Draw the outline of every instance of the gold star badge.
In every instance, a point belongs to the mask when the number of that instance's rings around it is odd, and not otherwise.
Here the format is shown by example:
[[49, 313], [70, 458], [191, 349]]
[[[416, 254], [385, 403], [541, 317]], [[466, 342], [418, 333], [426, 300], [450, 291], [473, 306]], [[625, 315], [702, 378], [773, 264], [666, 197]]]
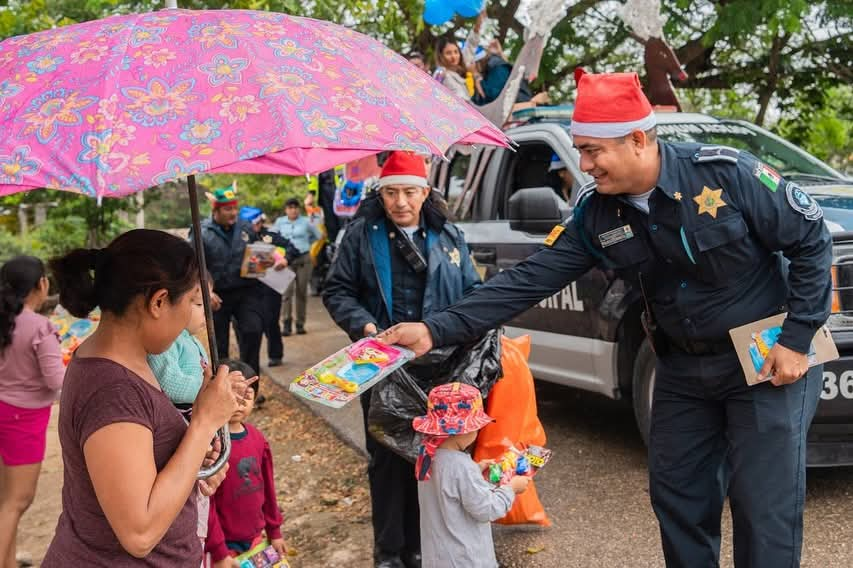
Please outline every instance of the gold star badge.
[[682, 194], [679, 192], [675, 192], [674, 195], [675, 200], [679, 201], [679, 203], [682, 199]]
[[712, 189], [706, 186], [704, 186], [701, 194], [693, 198], [698, 205], [698, 210], [697, 215], [701, 215], [703, 213], [707, 213], [715, 219], [717, 215], [717, 209], [728, 205], [721, 199], [722, 189]]
[[461, 256], [459, 250], [455, 248], [448, 253], [449, 258], [451, 263], [457, 265], [455, 266], [460, 267], [461, 261]]

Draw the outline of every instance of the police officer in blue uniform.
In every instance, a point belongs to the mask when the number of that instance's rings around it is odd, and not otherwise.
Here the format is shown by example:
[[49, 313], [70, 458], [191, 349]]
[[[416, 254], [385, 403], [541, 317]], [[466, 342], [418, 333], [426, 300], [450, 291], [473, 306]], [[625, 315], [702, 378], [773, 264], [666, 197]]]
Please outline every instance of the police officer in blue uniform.
[[[802, 544], [806, 434], [818, 402], [822, 375], [820, 367], [808, 368], [807, 356], [813, 337], [829, 315], [831, 290], [831, 241], [818, 205], [803, 191], [748, 154], [729, 148], [657, 142], [654, 115], [635, 74], [580, 75], [572, 128], [573, 140], [580, 153], [582, 170], [594, 177], [569, 220], [554, 229], [539, 252], [493, 278], [460, 302], [417, 323], [399, 324], [382, 335], [386, 341], [411, 346], [418, 354], [434, 346], [464, 342], [508, 320], [568, 285], [595, 266], [611, 269], [643, 290], [647, 305], [646, 326], [658, 358], [649, 442], [650, 495], [660, 528], [667, 567], [701, 568], [719, 565], [720, 525], [725, 495], [729, 495], [733, 520], [735, 565], [739, 568], [799, 567]], [[768, 381], [748, 387], [728, 333], [732, 328], [782, 312], [788, 313], [776, 345], [771, 350], [759, 375]]]

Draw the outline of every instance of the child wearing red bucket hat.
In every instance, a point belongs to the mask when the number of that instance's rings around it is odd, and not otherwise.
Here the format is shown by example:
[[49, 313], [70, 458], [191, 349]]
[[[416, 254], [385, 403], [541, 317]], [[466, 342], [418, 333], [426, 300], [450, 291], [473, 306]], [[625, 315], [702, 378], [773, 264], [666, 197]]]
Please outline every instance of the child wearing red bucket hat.
[[490, 523], [506, 515], [514, 502], [515, 494], [525, 491], [530, 478], [522, 476], [514, 477], [508, 485], [496, 487], [484, 480], [483, 472], [492, 462], [475, 463], [467, 451], [476, 440], [478, 431], [494, 420], [485, 413], [482, 398], [478, 389], [472, 386], [456, 382], [437, 386], [429, 393], [427, 415], [413, 419], [413, 429], [425, 435], [416, 465], [420, 514], [422, 568], [494, 568], [498, 566], [495, 555]]

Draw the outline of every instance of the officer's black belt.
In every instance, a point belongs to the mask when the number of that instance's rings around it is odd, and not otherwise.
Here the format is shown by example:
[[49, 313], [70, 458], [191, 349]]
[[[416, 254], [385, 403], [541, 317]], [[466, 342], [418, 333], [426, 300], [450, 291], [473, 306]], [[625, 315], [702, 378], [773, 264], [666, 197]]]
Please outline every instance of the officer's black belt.
[[734, 348], [730, 338], [703, 340], [691, 340], [680, 338], [674, 338], [666, 335], [666, 339], [669, 343], [672, 349], [686, 354], [699, 356], [706, 355], [717, 355], [732, 352]]

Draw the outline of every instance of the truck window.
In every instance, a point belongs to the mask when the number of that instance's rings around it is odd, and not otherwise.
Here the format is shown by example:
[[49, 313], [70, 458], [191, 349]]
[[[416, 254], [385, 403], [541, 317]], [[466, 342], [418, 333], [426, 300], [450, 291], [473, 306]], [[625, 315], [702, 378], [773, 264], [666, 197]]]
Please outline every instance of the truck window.
[[505, 218], [506, 207], [510, 196], [520, 189], [538, 187], [551, 187], [568, 209], [574, 190], [579, 186], [567, 168], [552, 169], [552, 158], [555, 153], [549, 144], [532, 142], [534, 143], [522, 143], [518, 149], [510, 168], [510, 177], [512, 181], [504, 200], [500, 204], [499, 218]]

